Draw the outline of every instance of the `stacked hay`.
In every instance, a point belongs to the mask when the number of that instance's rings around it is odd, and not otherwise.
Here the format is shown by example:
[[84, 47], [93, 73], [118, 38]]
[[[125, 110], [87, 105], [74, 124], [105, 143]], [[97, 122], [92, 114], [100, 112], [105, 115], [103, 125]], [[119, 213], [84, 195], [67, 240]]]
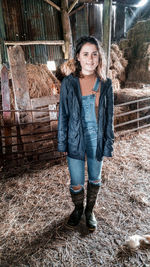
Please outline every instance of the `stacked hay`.
[[120, 50], [118, 45], [116, 44], [112, 44], [111, 46], [110, 59], [110, 63], [109, 76], [112, 80], [112, 82], [114, 90], [116, 90], [120, 89], [121, 86], [124, 85], [126, 79], [126, 75], [125, 72], [128, 62], [123, 56], [123, 52]]
[[[116, 90], [120, 89], [120, 87], [125, 81], [125, 69], [128, 63], [128, 61], [123, 57], [123, 53], [122, 52], [117, 44], [112, 44], [111, 48], [110, 61], [110, 65], [109, 76], [112, 80], [114, 90]], [[56, 73], [56, 77], [61, 81], [66, 76], [74, 72], [75, 70], [75, 68], [74, 59], [70, 59], [62, 64], [58, 67]]]
[[60, 83], [56, 77], [54, 75], [47, 67], [47, 66], [43, 64], [35, 65], [31, 64], [27, 64], [27, 74], [29, 85], [29, 90], [30, 98], [38, 98], [38, 97], [54, 95], [59, 94], [60, 90]]
[[74, 59], [70, 59], [70, 60], [64, 62], [64, 63], [57, 67], [56, 74], [57, 79], [60, 81], [62, 81], [64, 77], [69, 75], [75, 71], [75, 64]]
[[130, 30], [129, 31], [127, 35], [127, 40], [122, 40], [120, 43], [120, 47], [124, 52], [125, 57], [127, 58], [129, 62], [128, 69], [128, 74], [127, 81], [126, 85], [127, 87], [134, 86], [136, 81], [137, 85], [139, 82], [141, 88], [141, 83], [148, 84], [150, 83], [150, 33], [149, 35], [150, 29], [150, 19], [145, 21], [140, 21]]

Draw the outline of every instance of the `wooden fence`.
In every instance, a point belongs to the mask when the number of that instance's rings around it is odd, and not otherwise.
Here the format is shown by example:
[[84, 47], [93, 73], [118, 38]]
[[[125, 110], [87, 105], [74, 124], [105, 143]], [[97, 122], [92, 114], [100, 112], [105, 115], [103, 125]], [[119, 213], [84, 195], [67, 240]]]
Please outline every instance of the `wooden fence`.
[[[4, 111], [0, 110], [1, 119], [0, 132], [0, 144], [1, 150], [0, 149], [1, 166], [2, 164], [6, 165], [7, 163], [18, 164], [23, 161], [39, 161], [48, 159], [52, 162], [56, 162], [61, 160], [65, 156], [57, 151], [57, 127], [58, 115], [59, 95], [55, 96], [38, 98], [31, 99], [32, 110], [6, 110]], [[18, 116], [21, 117], [21, 113], [27, 112], [32, 114], [32, 122], [19, 123], [14, 120], [9, 121], [9, 123], [4, 121], [3, 112], [7, 113], [11, 113], [11, 118], [14, 118]]]
[[[118, 118], [119, 120], [122, 116], [124, 118], [124, 122], [118, 123], [116, 123], [114, 127], [117, 132], [121, 131], [121, 133], [126, 134], [130, 132], [139, 130], [150, 126], [150, 97], [145, 97], [147, 98], [143, 98], [135, 100], [120, 104], [116, 105], [115, 106], [115, 111], [117, 111], [117, 108], [124, 107], [128, 107], [129, 111], [119, 113], [115, 112], [115, 116], [116, 120]], [[129, 117], [132, 113], [134, 115], [134, 119], [129, 119]]]
[[[27, 110], [32, 113], [32, 122], [19, 124], [14, 122], [8, 124], [1, 118], [0, 133], [0, 161], [1, 165], [6, 165], [11, 163], [17, 165], [22, 162], [31, 161], [35, 161], [50, 160], [53, 164], [63, 159], [64, 154], [57, 152], [57, 124], [58, 116], [59, 98], [59, 94], [58, 96], [46, 97], [41, 98], [33, 99], [31, 101], [32, 110]], [[118, 107], [128, 106], [128, 108], [131, 104], [133, 109], [119, 114], [115, 114], [115, 118], [126, 117], [126, 121], [119, 123], [115, 124], [115, 132], [120, 133], [126, 134], [132, 131], [136, 131], [143, 128], [150, 126], [150, 97], [146, 98], [140, 99], [117, 105], [115, 105], [116, 111]], [[23, 110], [6, 110], [4, 111], [0, 110], [1, 117], [3, 117], [4, 112], [10, 112], [11, 116], [19, 113], [26, 112]], [[130, 120], [129, 117], [130, 114], [135, 114], [136, 118]]]

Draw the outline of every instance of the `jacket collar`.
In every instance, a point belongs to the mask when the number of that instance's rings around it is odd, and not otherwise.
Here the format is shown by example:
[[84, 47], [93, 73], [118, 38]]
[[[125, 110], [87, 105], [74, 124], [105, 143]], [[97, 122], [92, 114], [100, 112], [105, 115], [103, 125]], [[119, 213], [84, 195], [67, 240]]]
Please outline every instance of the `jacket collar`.
[[[79, 101], [81, 107], [82, 100], [82, 96], [80, 86], [79, 79], [78, 77], [74, 77], [71, 73], [71, 75], [69, 75], [71, 80], [71, 82], [73, 82], [74, 87], [74, 91]], [[108, 86], [107, 81], [101, 81], [101, 86], [100, 97], [99, 102], [101, 102], [106, 92]]]

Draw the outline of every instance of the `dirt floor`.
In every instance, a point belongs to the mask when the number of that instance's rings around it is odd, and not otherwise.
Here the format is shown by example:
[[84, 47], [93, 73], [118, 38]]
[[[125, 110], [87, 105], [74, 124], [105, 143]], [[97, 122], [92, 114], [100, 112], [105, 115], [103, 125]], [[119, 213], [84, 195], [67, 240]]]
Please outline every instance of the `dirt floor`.
[[43, 267], [100, 267], [150, 267], [150, 245], [141, 245], [138, 249], [134, 250], [129, 249], [126, 245], [126, 239], [130, 236], [137, 234], [141, 235], [150, 234], [150, 128], [123, 138], [116, 137], [114, 148], [114, 157], [104, 160], [102, 179], [102, 186], [97, 201], [95, 212], [98, 222], [98, 229], [93, 233], [89, 233], [85, 225], [84, 215], [81, 222], [74, 230], [67, 229], [66, 224], [67, 219], [73, 208], [69, 192], [69, 177], [66, 161], [62, 164], [51, 167], [49, 163], [27, 166], [20, 168], [15, 168], [8, 171], [1, 170], [0, 189], [0, 249], [1, 267], [13, 266], [24, 267], [30, 266]]

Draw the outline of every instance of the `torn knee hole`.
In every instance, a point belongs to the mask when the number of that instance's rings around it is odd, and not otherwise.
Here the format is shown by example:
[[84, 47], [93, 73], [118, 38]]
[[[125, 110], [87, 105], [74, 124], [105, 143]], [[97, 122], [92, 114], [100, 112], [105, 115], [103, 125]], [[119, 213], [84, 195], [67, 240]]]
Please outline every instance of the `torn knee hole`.
[[93, 183], [99, 183], [100, 181], [101, 180], [97, 180], [93, 181]]
[[75, 190], [79, 190], [83, 187], [80, 185], [76, 185], [78, 186], [72, 186], [72, 189]]

